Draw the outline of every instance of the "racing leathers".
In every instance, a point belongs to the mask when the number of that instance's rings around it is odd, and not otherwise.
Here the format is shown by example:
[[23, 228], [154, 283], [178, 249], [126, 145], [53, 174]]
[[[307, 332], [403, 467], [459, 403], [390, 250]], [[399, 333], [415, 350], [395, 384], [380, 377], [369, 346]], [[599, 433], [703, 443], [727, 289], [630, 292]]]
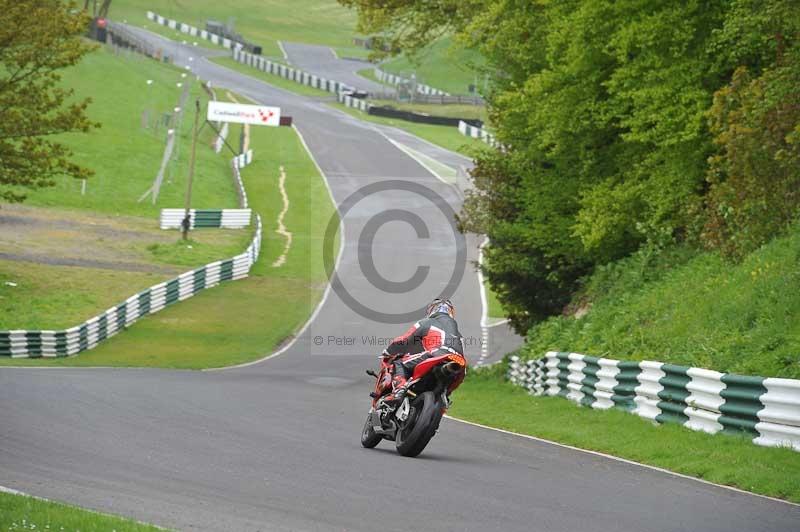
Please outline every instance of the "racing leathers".
[[464, 342], [455, 319], [445, 312], [441, 312], [433, 315], [414, 324], [401, 336], [395, 338], [385, 350], [383, 355], [394, 357], [394, 376], [392, 382], [392, 393], [384, 399], [390, 402], [401, 398], [407, 381], [418, 364], [429, 358], [449, 353], [464, 355]]

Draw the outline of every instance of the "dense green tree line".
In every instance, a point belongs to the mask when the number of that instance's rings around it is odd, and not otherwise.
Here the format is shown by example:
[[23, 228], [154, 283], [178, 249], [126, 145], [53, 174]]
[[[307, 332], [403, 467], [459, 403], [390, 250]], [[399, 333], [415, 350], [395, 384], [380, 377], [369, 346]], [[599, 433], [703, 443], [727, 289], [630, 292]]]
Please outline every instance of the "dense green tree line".
[[491, 122], [504, 149], [479, 155], [474, 175], [476, 189], [468, 198], [459, 220], [464, 230], [487, 234], [492, 242], [486, 253], [485, 273], [520, 332], [545, 316], [560, 312], [584, 277], [598, 267], [645, 247], [656, 250], [681, 241], [718, 250], [734, 260], [781, 232], [797, 217], [800, 183], [800, 1], [796, 0], [559, 0], [339, 0], [359, 10], [360, 31], [379, 34], [408, 53], [424, 53], [424, 45], [442, 34], [454, 34], [463, 45], [480, 50], [493, 83], [489, 95]]

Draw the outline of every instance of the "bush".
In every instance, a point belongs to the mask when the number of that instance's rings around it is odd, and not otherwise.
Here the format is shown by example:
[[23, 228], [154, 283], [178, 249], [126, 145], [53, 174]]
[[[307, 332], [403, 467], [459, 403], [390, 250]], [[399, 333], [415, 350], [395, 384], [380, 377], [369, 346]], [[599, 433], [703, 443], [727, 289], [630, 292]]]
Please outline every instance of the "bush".
[[744, 257], [740, 263], [731, 263], [715, 252], [699, 252], [686, 245], [661, 251], [643, 250], [624, 260], [600, 268], [587, 280], [584, 290], [575, 298], [591, 309], [579, 319], [569, 316], [553, 317], [531, 329], [523, 352], [526, 357], [539, 358], [548, 350], [570, 351], [625, 360], [652, 360], [752, 375], [800, 378], [800, 269], [800, 225], [795, 225], [789, 234]]

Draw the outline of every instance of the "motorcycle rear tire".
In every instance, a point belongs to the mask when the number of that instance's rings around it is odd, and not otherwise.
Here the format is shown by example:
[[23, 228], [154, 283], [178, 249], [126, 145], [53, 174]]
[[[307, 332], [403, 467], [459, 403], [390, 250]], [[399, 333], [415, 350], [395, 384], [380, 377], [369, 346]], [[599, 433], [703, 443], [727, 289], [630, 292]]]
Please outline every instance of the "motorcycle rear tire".
[[435, 434], [442, 417], [443, 409], [433, 392], [428, 391], [418, 396], [412, 404], [416, 411], [412, 425], [401, 428], [398, 432], [396, 440], [396, 449], [399, 454], [408, 457], [416, 457], [422, 452]]
[[362, 431], [361, 438], [361, 443], [363, 447], [368, 448], [373, 448], [383, 439], [382, 436], [376, 433], [373, 428], [371, 420], [371, 413], [368, 413], [366, 421]]

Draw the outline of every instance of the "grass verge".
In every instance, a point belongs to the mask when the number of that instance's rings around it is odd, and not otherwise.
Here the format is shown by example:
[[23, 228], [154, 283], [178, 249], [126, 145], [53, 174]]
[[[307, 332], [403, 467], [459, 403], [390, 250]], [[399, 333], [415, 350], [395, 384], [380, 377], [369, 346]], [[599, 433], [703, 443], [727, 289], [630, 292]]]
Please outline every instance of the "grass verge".
[[579, 406], [560, 397], [532, 397], [523, 389], [506, 382], [502, 375], [504, 364], [473, 371], [455, 395], [451, 415], [458, 418], [523, 434], [530, 435], [659, 467], [705, 480], [800, 503], [800, 454], [791, 450], [756, 446], [748, 439], [725, 435], [710, 435], [670, 424], [656, 425], [626, 412], [615, 410], [601, 411]]
[[477, 75], [471, 64], [480, 64], [481, 58], [479, 53], [454, 46], [451, 37], [445, 37], [435, 42], [420, 53], [418, 59], [413, 62], [403, 55], [381, 64], [380, 68], [386, 72], [395, 74], [408, 78], [414, 73], [418, 81], [436, 88], [444, 90], [452, 94], [468, 94], [469, 84], [477, 84], [483, 90], [484, 81], [482, 76]]
[[83, 509], [73, 506], [23, 495], [0, 492], [0, 530], [74, 531], [89, 532], [151, 532], [160, 531], [165, 529], [124, 518]]
[[383, 82], [376, 77], [374, 71], [374, 67], [369, 67], [371, 68], [366, 68], [355, 72], [360, 76], [366, 79], [383, 85], [387, 87], [392, 87], [392, 85]]
[[478, 140], [461, 135], [456, 127], [427, 124], [420, 124], [392, 118], [372, 116], [339, 103], [331, 103], [332, 106], [361, 120], [374, 123], [393, 126], [408, 132], [428, 141], [451, 151], [461, 153], [469, 157], [473, 156], [475, 150], [488, 149], [487, 145]]
[[479, 119], [486, 122], [487, 118], [486, 109], [484, 106], [480, 106], [465, 104], [438, 104], [416, 103], [403, 103], [392, 100], [370, 100], [370, 103], [381, 106], [390, 106], [396, 109], [405, 111], [453, 118], [474, 119]]
[[486, 291], [488, 311], [488, 317], [494, 319], [503, 319], [506, 317], [506, 313], [498, 299], [496, 293], [491, 289], [490, 285], [486, 282]]

